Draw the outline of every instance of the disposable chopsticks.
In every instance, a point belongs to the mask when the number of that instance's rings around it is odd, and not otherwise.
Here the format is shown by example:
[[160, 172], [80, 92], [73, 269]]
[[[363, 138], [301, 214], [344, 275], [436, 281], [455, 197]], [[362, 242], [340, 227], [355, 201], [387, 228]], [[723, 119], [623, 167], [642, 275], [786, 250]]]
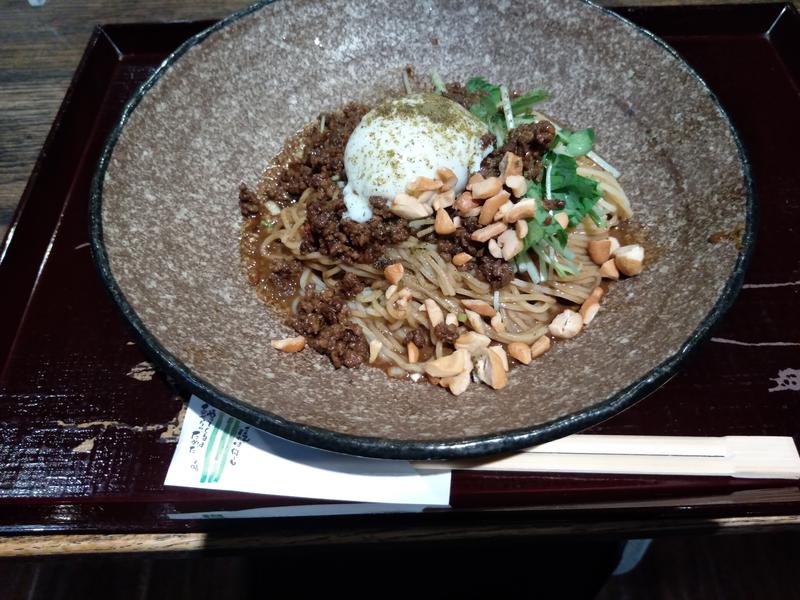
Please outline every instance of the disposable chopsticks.
[[417, 469], [438, 469], [629, 474], [726, 476], [747, 478], [800, 479], [800, 458], [792, 437], [763, 436], [688, 437], [668, 436], [580, 435], [571, 436], [513, 453], [484, 459], [414, 462]]

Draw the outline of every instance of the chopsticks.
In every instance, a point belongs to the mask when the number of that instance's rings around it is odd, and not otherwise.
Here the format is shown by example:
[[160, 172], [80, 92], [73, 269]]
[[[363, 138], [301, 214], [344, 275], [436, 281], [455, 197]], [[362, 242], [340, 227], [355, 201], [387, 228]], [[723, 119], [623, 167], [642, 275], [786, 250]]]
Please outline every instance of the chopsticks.
[[577, 434], [511, 454], [483, 459], [413, 462], [416, 469], [435, 469], [626, 474], [721, 476], [744, 478], [800, 479], [800, 457], [792, 437], [766, 436], [687, 437], [675, 436], [601, 435]]

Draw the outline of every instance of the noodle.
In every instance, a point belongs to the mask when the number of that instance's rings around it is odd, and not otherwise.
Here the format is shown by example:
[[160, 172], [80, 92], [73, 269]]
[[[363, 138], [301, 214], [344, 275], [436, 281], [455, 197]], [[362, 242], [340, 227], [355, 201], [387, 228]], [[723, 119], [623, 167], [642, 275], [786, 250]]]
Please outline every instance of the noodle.
[[[426, 299], [432, 299], [446, 312], [463, 312], [458, 300], [465, 298], [481, 300], [492, 306], [493, 292], [487, 283], [443, 260], [432, 244], [411, 237], [400, 245], [387, 251], [387, 257], [401, 261], [405, 267], [403, 286], [412, 292], [411, 310], [399, 310], [396, 303], [400, 293], [399, 288], [390, 298], [384, 298], [382, 291], [389, 287], [382, 272], [371, 265], [338, 263], [316, 252], [304, 254], [300, 251], [302, 241], [299, 233], [305, 218], [305, 204], [311, 196], [305, 193], [296, 204], [283, 209], [278, 223], [260, 246], [265, 249], [267, 240], [278, 240], [305, 268], [299, 282], [302, 290], [310, 279], [331, 287], [346, 273], [352, 273], [368, 281], [369, 294], [358, 296], [351, 304], [353, 321], [361, 327], [368, 340], [377, 339], [383, 343], [380, 358], [409, 372], [421, 372], [419, 364], [409, 363], [404, 355], [403, 339], [410, 330], [418, 326], [429, 327], [429, 322], [418, 309]], [[502, 343], [521, 342], [530, 344], [546, 333], [550, 315], [562, 299], [580, 306], [602, 282], [598, 268], [587, 254], [587, 245], [594, 237], [579, 227], [570, 233], [568, 247], [574, 252], [581, 267], [579, 274], [552, 279], [543, 285], [515, 278], [500, 291], [500, 304], [505, 315], [506, 331], [500, 332], [487, 326], [485, 333], [492, 340]], [[437, 358], [444, 353], [441, 341], [431, 329], [430, 334]]]
[[[309, 184], [296, 201], [286, 203], [277, 215], [272, 203], [265, 212], [266, 222], [257, 214], [243, 225], [241, 238], [242, 260], [251, 283], [266, 281], [258, 261], [270, 266], [275, 259], [292, 259], [302, 265], [293, 294], [282, 306], [292, 315], [298, 315], [308, 294], [333, 289], [353, 275], [363, 286], [346, 299], [347, 317], [369, 343], [371, 359], [393, 377], [418, 377], [426, 373], [436, 382], [448, 386], [455, 394], [463, 391], [452, 376], [432, 376], [426, 365], [456, 356], [452, 349], [471, 331], [489, 339], [475, 350], [477, 375], [471, 363], [464, 366], [474, 380], [481, 380], [498, 389], [485, 370], [498, 361], [508, 370], [505, 348], [511, 352], [514, 345], [527, 347], [528, 363], [534, 352], [543, 353], [549, 346], [549, 339], [541, 339], [553, 330], [554, 319], [579, 306], [586, 324], [594, 317], [583, 314], [584, 308], [598, 302], [604, 291], [602, 283], [611, 268], [597, 259], [593, 249], [599, 243], [610, 243], [609, 229], [632, 216], [630, 202], [621, 186], [602, 159], [591, 153], [601, 165], [581, 155], [572, 165], [573, 173], [595, 181], [600, 196], [578, 224], [562, 233], [558, 255], [551, 246], [521, 246], [503, 268], [515, 267], [517, 274], [501, 287], [480, 276], [475, 254], [458, 264], [453, 254], [442, 255], [437, 244], [440, 214], [407, 219], [408, 237], [383, 249], [381, 264], [401, 265], [401, 281], [392, 284], [384, 269], [372, 264], [334, 258], [328, 249], [307, 244], [318, 189]], [[320, 135], [340, 126], [335, 113], [321, 116], [314, 126]], [[281, 161], [302, 160], [304, 143], [294, 141], [286, 145]], [[275, 165], [266, 172], [259, 186], [259, 195], [280, 179], [280, 167]], [[520, 230], [513, 222], [506, 229], [524, 239], [527, 225]], [[548, 120], [544, 115], [531, 110], [537, 125]], [[499, 246], [488, 245], [488, 251], [497, 260]], [[344, 188], [344, 182], [334, 177], [338, 190]], [[511, 355], [525, 363], [524, 352]], [[546, 183], [548, 192], [552, 183], [548, 169]], [[463, 376], [462, 387], [469, 383], [469, 377]], [[460, 217], [453, 217], [461, 228]], [[267, 300], [274, 296], [260, 293]]]

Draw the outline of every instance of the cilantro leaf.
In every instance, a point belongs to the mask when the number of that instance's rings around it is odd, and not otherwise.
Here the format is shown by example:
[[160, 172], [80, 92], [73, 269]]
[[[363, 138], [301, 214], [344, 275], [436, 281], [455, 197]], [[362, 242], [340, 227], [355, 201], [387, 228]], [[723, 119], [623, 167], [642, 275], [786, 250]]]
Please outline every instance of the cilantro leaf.
[[534, 89], [527, 93], [512, 100], [511, 105], [512, 111], [516, 117], [518, 115], [522, 116], [529, 111], [534, 105], [546, 100], [549, 96], [548, 90], [540, 89]]
[[[474, 77], [469, 80], [466, 85], [467, 92], [480, 95], [479, 102], [470, 106], [470, 112], [484, 122], [489, 130], [496, 138], [496, 147], [501, 147], [505, 142], [508, 132], [505, 116], [503, 112], [500, 87], [493, 84], [480, 77]], [[515, 124], [520, 125], [535, 122], [536, 118], [529, 114], [533, 105], [546, 99], [549, 95], [547, 91], [539, 89], [535, 89], [511, 101], [511, 109]]]
[[[587, 215], [601, 226], [603, 220], [595, 207], [601, 195], [597, 182], [577, 174], [577, 161], [573, 157], [550, 150], [543, 157], [544, 176], [541, 182], [531, 181], [525, 196], [538, 199], [536, 215], [528, 221], [528, 232], [523, 242], [523, 251], [516, 260], [519, 269], [523, 268], [539, 281], [547, 280], [552, 272], [560, 277], [577, 274], [580, 270], [580, 265], [574, 261], [575, 255], [568, 247], [568, 232], [560, 226], [554, 217], [560, 211], [567, 215], [570, 228], [578, 225]], [[541, 200], [560, 200], [564, 205], [554, 208]], [[535, 257], [537, 266], [531, 262], [531, 256]]]
[[558, 132], [557, 139], [560, 144], [557, 148], [557, 152], [574, 158], [585, 155], [591, 151], [593, 146], [595, 134], [593, 128], [588, 128], [576, 131], [570, 131], [563, 129]]
[[576, 226], [589, 214], [597, 222], [593, 209], [601, 195], [599, 186], [595, 180], [581, 176], [577, 174], [577, 161], [569, 156], [549, 151], [545, 156], [544, 165], [546, 170], [550, 171], [547, 175], [550, 179], [552, 199], [561, 200], [565, 203], [564, 211], [567, 215], [571, 226]]
[[466, 88], [467, 92], [472, 93], [481, 92], [485, 93], [489, 93], [497, 88], [499, 94], [499, 87], [487, 82], [484, 78], [480, 77], [474, 77], [467, 81]]

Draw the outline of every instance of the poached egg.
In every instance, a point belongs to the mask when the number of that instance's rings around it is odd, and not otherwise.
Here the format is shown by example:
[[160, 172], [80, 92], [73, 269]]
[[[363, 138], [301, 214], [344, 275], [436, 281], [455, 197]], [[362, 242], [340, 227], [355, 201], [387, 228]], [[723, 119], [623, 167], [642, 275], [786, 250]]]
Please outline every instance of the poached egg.
[[405, 191], [406, 185], [419, 177], [437, 178], [436, 170], [446, 166], [457, 176], [456, 193], [463, 191], [470, 174], [478, 170], [484, 157], [491, 152], [492, 147], [484, 148], [482, 138], [488, 131], [484, 123], [454, 101], [433, 93], [419, 93], [385, 101], [364, 116], [351, 134], [344, 153], [344, 164], [348, 182], [343, 193], [348, 218], [358, 222], [365, 222], [373, 216], [368, 199], [372, 196], [382, 196], [391, 202], [396, 195]]

